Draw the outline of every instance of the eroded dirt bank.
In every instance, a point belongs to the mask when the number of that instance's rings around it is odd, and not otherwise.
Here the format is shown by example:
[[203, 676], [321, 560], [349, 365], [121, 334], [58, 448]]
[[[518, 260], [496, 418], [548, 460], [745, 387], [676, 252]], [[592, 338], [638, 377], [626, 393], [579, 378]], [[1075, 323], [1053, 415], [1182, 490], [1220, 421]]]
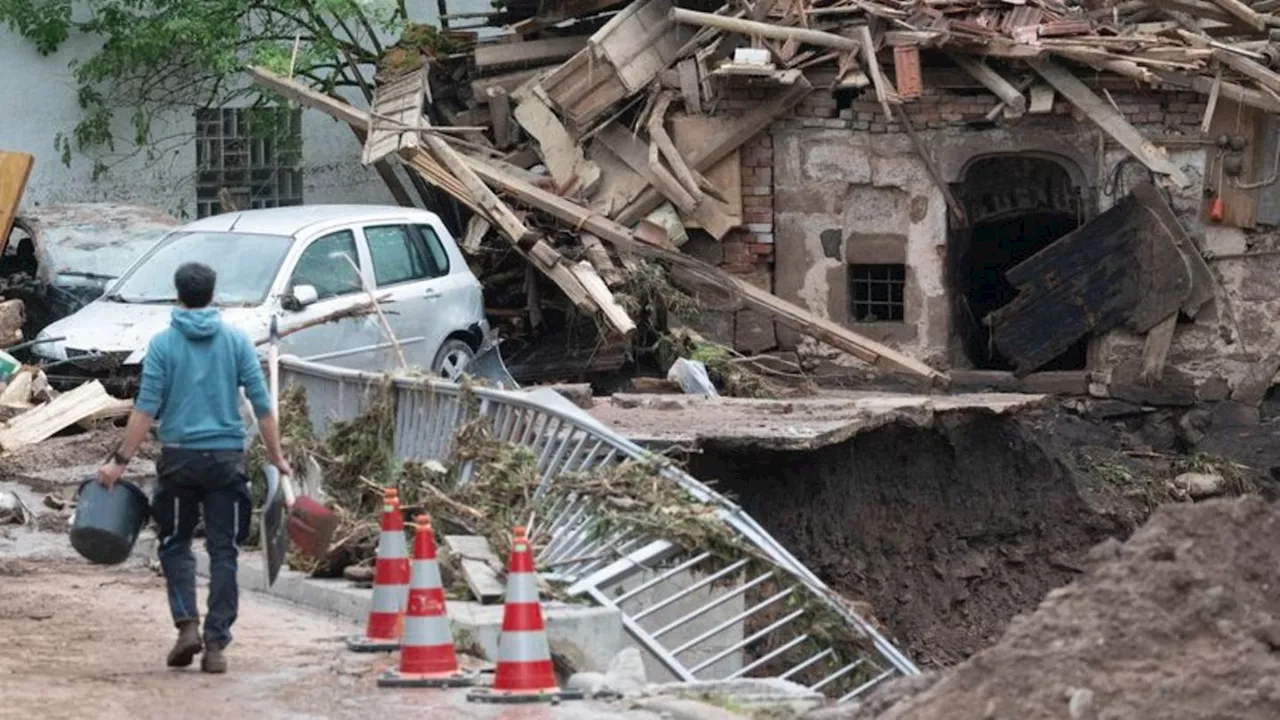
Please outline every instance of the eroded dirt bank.
[[1126, 543], [1101, 544], [1092, 554], [1094, 567], [1074, 583], [1051, 593], [1034, 613], [1016, 619], [999, 643], [942, 675], [932, 687], [888, 707], [841, 713], [839, 717], [886, 720], [953, 720], [957, 718], [1126, 720], [1130, 718], [1271, 720], [1280, 714], [1280, 507], [1256, 496], [1164, 507]]
[[710, 451], [691, 460], [691, 472], [737, 498], [754, 517], [838, 592], [868, 601], [893, 638], [923, 667], [955, 664], [995, 641], [1015, 614], [1033, 609], [1047, 593], [1077, 577], [1090, 547], [1109, 537], [1126, 537], [1146, 513], [1139, 507], [1142, 494], [1111, 486], [1076, 467], [1076, 448], [1107, 439], [1083, 422], [1063, 428], [1041, 415], [999, 416], [971, 411], [937, 416], [930, 428], [891, 424], [815, 452]]

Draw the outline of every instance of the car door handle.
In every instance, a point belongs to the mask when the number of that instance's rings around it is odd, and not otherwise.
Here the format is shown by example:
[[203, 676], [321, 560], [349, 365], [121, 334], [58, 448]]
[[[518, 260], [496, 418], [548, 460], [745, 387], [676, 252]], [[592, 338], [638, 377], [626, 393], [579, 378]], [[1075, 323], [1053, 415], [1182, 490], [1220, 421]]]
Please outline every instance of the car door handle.
[[427, 289], [424, 293], [424, 297], [429, 300], [437, 299], [441, 297], [441, 293], [437, 290], [433, 289]]

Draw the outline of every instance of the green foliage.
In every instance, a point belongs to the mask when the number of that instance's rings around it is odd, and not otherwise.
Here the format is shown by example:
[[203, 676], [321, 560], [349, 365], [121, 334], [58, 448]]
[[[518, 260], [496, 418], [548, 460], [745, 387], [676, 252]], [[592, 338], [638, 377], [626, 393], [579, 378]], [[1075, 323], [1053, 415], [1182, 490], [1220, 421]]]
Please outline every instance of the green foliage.
[[[233, 102], [256, 105], [270, 101], [239, 75], [247, 64], [257, 63], [279, 72], [288, 73], [324, 92], [355, 84], [347, 62], [375, 63], [383, 49], [374, 31], [398, 33], [405, 21], [404, 5], [388, 0], [91, 0], [72, 6], [71, 0], [5, 0], [0, 3], [0, 23], [30, 42], [40, 54], [54, 54], [76, 35], [89, 35], [96, 40], [92, 54], [69, 61], [82, 114], [74, 128], [56, 134], [55, 149], [66, 164], [75, 152], [103, 155], [115, 151], [123, 138], [144, 149], [166, 138], [156, 138], [154, 119], [167, 112], [187, 112]], [[118, 138], [112, 120], [121, 109], [129, 112], [131, 136]], [[105, 172], [109, 166], [99, 160], [94, 174]]]

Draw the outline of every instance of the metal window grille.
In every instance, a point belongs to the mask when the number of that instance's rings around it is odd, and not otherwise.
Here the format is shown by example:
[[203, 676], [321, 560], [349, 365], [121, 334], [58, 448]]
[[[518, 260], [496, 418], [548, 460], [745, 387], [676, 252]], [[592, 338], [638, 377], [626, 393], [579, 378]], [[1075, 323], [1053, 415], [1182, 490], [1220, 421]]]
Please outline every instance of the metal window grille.
[[852, 317], [855, 322], [902, 322], [905, 318], [905, 303], [904, 299], [906, 268], [904, 264], [852, 264], [848, 271], [849, 293]]
[[239, 207], [249, 209], [302, 205], [303, 201], [301, 165], [301, 110], [281, 108], [214, 108], [196, 110], [197, 218], [206, 217], [223, 211], [218, 193], [225, 188]]

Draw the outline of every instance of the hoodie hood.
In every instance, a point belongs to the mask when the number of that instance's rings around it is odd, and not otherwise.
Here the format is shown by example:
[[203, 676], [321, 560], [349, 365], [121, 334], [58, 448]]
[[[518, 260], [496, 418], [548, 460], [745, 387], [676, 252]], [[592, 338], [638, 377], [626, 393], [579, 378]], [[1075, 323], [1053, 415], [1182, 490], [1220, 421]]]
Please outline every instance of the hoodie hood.
[[219, 313], [216, 308], [187, 309], [179, 307], [172, 310], [171, 317], [171, 326], [179, 331], [187, 338], [191, 340], [203, 340], [211, 337], [218, 333], [222, 325]]

